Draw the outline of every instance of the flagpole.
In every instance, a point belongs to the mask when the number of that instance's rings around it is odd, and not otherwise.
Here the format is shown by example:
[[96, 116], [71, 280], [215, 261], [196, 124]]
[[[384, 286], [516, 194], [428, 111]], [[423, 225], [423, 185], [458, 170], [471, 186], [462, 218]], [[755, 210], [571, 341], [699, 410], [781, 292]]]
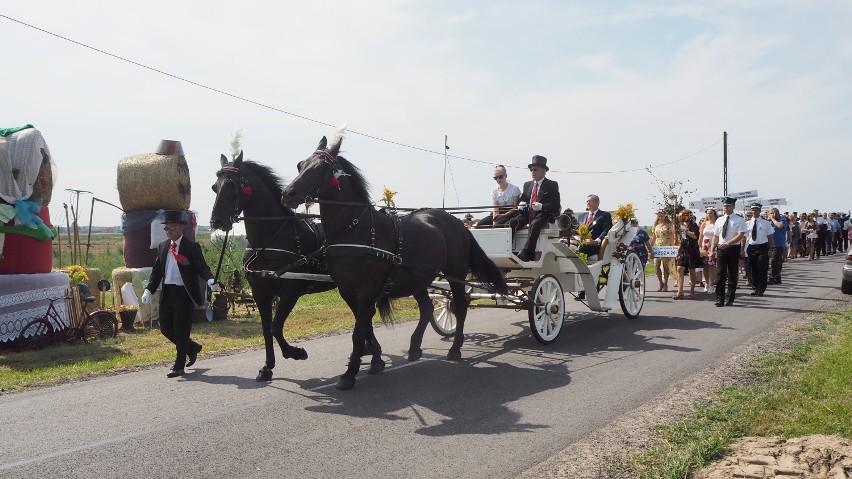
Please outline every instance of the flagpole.
[[442, 208], [445, 208], [446, 184], [446, 177], [448, 157], [447, 153], [449, 148], [447, 144], [448, 137], [445, 134], [444, 154], [445, 160], [444, 164], [443, 181], [442, 204]]

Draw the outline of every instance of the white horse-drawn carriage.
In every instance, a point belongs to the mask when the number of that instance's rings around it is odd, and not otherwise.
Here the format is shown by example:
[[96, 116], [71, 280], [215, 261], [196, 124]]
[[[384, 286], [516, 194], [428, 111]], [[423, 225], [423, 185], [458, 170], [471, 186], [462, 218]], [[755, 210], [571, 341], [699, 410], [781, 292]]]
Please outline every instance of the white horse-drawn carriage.
[[[560, 241], [559, 230], [555, 228], [542, 229], [537, 245], [535, 258], [525, 263], [513, 253], [520, 250], [527, 238], [528, 229], [521, 229], [514, 234], [510, 228], [471, 229], [474, 237], [489, 257], [504, 272], [510, 290], [508, 295], [495, 294], [473, 284], [467, 286], [471, 301], [469, 308], [502, 308], [528, 311], [530, 326], [535, 339], [545, 344], [555, 341], [561, 331], [565, 316], [565, 292], [574, 293], [585, 292], [585, 303], [594, 312], [611, 312], [618, 301], [627, 319], [635, 318], [643, 307], [646, 287], [643, 264], [637, 254], [627, 249], [639, 229], [618, 221], [609, 232], [601, 255], [591, 256], [588, 265], [570, 245]], [[434, 281], [430, 294], [436, 304], [431, 323], [436, 332], [444, 336], [453, 336], [457, 323], [452, 311], [448, 281]]]

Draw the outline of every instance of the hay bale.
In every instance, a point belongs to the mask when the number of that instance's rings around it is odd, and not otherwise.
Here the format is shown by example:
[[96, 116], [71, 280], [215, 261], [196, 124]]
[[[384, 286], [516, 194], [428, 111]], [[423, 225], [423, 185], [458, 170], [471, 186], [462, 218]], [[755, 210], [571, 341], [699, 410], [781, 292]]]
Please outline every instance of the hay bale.
[[133, 211], [143, 209], [188, 209], [190, 205], [191, 192], [189, 172], [185, 157], [181, 155], [165, 155], [149, 153], [124, 158], [118, 162], [117, 179], [117, 187], [122, 208], [126, 211]]

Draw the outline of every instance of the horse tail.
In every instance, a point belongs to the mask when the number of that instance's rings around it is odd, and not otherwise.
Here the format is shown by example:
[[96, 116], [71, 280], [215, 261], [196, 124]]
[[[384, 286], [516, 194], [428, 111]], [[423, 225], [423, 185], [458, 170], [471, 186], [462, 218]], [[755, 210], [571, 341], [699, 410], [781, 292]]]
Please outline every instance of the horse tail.
[[501, 294], [508, 294], [508, 287], [502, 272], [490, 258], [486, 254], [473, 236], [471, 232], [467, 231], [470, 237], [469, 258], [468, 262], [473, 277], [488, 286], [495, 292]]
[[383, 295], [378, 298], [376, 302], [376, 307], [380, 315], [382, 322], [386, 325], [394, 323], [395, 319], [395, 315], [393, 310], [391, 298], [387, 295]]

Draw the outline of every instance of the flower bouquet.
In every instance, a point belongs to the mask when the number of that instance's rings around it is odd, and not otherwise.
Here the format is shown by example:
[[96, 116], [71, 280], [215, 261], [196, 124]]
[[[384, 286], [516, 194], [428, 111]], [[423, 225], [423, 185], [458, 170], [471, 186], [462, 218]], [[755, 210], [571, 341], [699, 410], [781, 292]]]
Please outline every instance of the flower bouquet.
[[89, 278], [87, 273], [83, 267], [79, 265], [71, 265], [67, 267], [66, 272], [69, 277], [70, 282], [72, 286], [76, 286], [80, 284], [88, 282]]
[[629, 202], [625, 204], [619, 204], [618, 208], [613, 212], [613, 216], [618, 220], [619, 220], [626, 225], [629, 224], [630, 219], [635, 216], [635, 209], [633, 203]]
[[393, 198], [398, 193], [386, 187], [384, 187], [382, 198], [379, 200], [382, 202], [389, 208], [396, 208], [395, 202]]

